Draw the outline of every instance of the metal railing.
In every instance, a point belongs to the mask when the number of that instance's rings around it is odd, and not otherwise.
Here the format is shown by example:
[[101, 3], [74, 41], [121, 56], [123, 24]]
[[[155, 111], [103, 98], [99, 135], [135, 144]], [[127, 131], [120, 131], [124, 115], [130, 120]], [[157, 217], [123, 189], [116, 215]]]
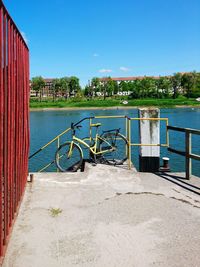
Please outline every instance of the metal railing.
[[[89, 135], [88, 140], [90, 140], [91, 142], [92, 136], [92, 128], [91, 126], [93, 122], [93, 120], [104, 120], [123, 119], [124, 126], [125, 132], [125, 136], [127, 140], [128, 144], [127, 154], [128, 164], [128, 168], [131, 169], [132, 163], [131, 150], [132, 146], [155, 146], [168, 147], [169, 141], [168, 133], [167, 130], [168, 122], [168, 118], [130, 118], [127, 116], [121, 115], [117, 115], [119, 116], [96, 116], [83, 119], [89, 121]], [[131, 131], [132, 125], [131, 126], [132, 121], [138, 121], [140, 120], [146, 120], [153, 121], [151, 120], [158, 121], [162, 121], [166, 122], [166, 143], [164, 144], [146, 144], [132, 143], [131, 140], [132, 135]], [[53, 143], [56, 142], [58, 148], [60, 144], [60, 138], [66, 134], [70, 132], [71, 128], [68, 128], [49, 142], [43, 146], [31, 155], [29, 159], [35, 158], [34, 157], [45, 149]], [[44, 171], [52, 165], [55, 164], [55, 159], [43, 167], [38, 170], [38, 172], [40, 172]]]
[[183, 128], [171, 126], [168, 126], [167, 129], [170, 130], [174, 131], [181, 132], [185, 133], [185, 151], [178, 150], [170, 147], [168, 147], [168, 151], [185, 157], [185, 167], [186, 179], [188, 179], [189, 180], [192, 173], [192, 164], [191, 160], [193, 159], [198, 160], [200, 161], [200, 155], [193, 154], [192, 151], [192, 146], [191, 135], [200, 135], [200, 130], [193, 129], [187, 128]]
[[147, 144], [131, 143], [131, 146], [155, 146], [168, 147], [169, 143], [169, 137], [167, 129], [168, 125], [168, 118], [130, 118], [130, 121], [139, 121], [143, 120], [150, 121], [164, 121], [166, 124], [166, 143], [162, 144]]
[[[71, 128], [68, 128], [60, 134], [58, 135], [46, 144], [40, 148], [30, 156], [29, 155], [29, 160], [33, 158], [45, 149], [55, 142], [57, 143], [57, 148], [61, 144], [60, 139], [62, 137], [71, 131]], [[97, 116], [93, 117], [90, 117], [83, 119], [86, 120], [89, 122], [89, 136], [88, 140], [90, 140], [91, 142], [92, 136], [92, 129], [91, 125], [92, 125], [94, 119], [124, 119], [126, 122], [126, 126], [127, 124], [127, 120], [129, 119], [125, 116]], [[38, 170], [38, 172], [42, 172], [44, 171], [52, 165], [55, 164], [55, 159], [43, 167]], [[127, 126], [126, 129], [126, 139], [128, 135], [127, 130]], [[85, 140], [87, 140], [86, 138]]]

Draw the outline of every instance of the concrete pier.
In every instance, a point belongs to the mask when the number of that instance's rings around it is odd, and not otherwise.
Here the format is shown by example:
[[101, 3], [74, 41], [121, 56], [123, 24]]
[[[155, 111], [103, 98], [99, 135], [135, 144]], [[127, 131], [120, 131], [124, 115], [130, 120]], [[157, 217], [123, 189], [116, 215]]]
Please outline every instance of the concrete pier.
[[33, 183], [28, 183], [24, 199], [13, 231], [4, 262], [2, 267], [68, 267], [78, 266], [85, 267], [144, 267], [148, 266], [177, 267], [200, 266], [200, 256], [199, 252], [200, 244], [200, 179], [194, 177], [189, 181], [181, 179], [182, 174], [162, 174], [162, 176], [148, 173], [138, 173], [133, 170], [128, 170], [123, 167], [114, 167], [102, 165], [93, 166], [86, 164], [86, 169], [84, 173], [71, 173], [67, 174], [51, 173], [35, 174]]

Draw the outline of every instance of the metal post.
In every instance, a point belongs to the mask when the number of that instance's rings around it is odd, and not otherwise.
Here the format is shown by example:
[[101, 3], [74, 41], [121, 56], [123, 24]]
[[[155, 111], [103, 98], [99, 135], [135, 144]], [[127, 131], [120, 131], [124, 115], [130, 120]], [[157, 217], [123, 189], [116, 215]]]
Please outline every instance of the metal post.
[[191, 152], [191, 133], [187, 130], [186, 129], [185, 138], [185, 144], [186, 154], [185, 161], [186, 175], [186, 179], [189, 180], [191, 175], [191, 160], [190, 156]]
[[90, 123], [89, 130], [90, 142], [91, 144], [92, 136], [92, 127], [91, 126], [92, 122], [92, 118], [90, 118], [89, 123]]
[[[128, 117], [127, 116], [125, 121], [126, 123], [126, 138], [128, 141]], [[128, 159], [128, 150], [126, 146], [126, 155]]]
[[128, 138], [128, 117], [126, 117], [126, 138]]
[[129, 169], [131, 169], [132, 162], [131, 159], [131, 121], [132, 120], [128, 119], [128, 159]]
[[[58, 136], [57, 143], [57, 148], [59, 148], [60, 144], [60, 138]], [[59, 152], [57, 155], [58, 164], [59, 162], [59, 157], [60, 159], [59, 154]], [[59, 169], [57, 167], [57, 172], [59, 172]]]
[[168, 148], [169, 146], [169, 129], [168, 131], [169, 122], [167, 118], [166, 121], [166, 125], [167, 129], [166, 136], [166, 144]]

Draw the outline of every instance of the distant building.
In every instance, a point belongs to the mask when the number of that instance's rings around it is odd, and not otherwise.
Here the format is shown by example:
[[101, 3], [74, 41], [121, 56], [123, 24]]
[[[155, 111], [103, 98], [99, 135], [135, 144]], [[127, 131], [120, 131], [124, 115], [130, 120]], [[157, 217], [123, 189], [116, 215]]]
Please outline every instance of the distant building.
[[[45, 85], [43, 89], [42, 87], [42, 97], [44, 98], [48, 97], [52, 97], [53, 95], [53, 81], [57, 78], [43, 78], [45, 82]], [[78, 91], [77, 90], [73, 90], [65, 94], [65, 97], [70, 98], [74, 98], [76, 95]], [[30, 96], [32, 97], [36, 97], [36, 92], [32, 89], [31, 82], [30, 80], [30, 88], [31, 88], [30, 92]], [[57, 97], [63, 97], [63, 93], [61, 92], [57, 92]]]
[[[132, 76], [130, 77], [109, 77], [99, 78], [99, 80], [101, 84], [105, 83], [110, 80], [117, 82], [118, 86], [121, 82], [129, 82], [138, 80], [142, 80], [146, 78], [150, 78], [158, 80], [161, 76]], [[122, 96], [127, 96], [131, 95], [132, 92], [128, 91], [119, 91], [118, 90], [117, 95]], [[160, 92], [162, 92], [162, 89], [159, 89]], [[170, 93], [172, 93], [173, 90], [171, 89]], [[169, 78], [171, 77], [169, 76], [164, 76]]]
[[35, 89], [34, 91], [32, 88], [32, 84], [30, 79], [29, 83], [30, 93], [30, 97], [35, 97], [36, 95]]
[[53, 80], [56, 78], [44, 78], [45, 83], [45, 87], [43, 89], [43, 97], [53, 96], [52, 95], [52, 88]]
[[[112, 80], [116, 82], [117, 82], [118, 86], [121, 82], [128, 82], [132, 81], [141, 80], [145, 78], [150, 78], [159, 79], [159, 77], [155, 76], [132, 76], [130, 77], [109, 77], [99, 78], [100, 83], [105, 83], [111, 79]], [[129, 91], [118, 91], [117, 94], [119, 96], [127, 96], [131, 95], [131, 92]]]
[[129, 77], [109, 77], [99, 78], [100, 82], [106, 82], [111, 79], [111, 80], [116, 81], [119, 85], [119, 83], [125, 81], [123, 82], [128, 82], [138, 80], [142, 80], [146, 78], [160, 79], [159, 78], [161, 77], [155, 76], [133, 76]]
[[[52, 96], [52, 89], [51, 91], [53, 80], [55, 79], [51, 78], [44, 78], [45, 83], [45, 87], [42, 90], [42, 96], [45, 97]], [[36, 91], [32, 89], [31, 82], [30, 80], [30, 88], [31, 88], [30, 92], [30, 96], [32, 97], [36, 97]]]

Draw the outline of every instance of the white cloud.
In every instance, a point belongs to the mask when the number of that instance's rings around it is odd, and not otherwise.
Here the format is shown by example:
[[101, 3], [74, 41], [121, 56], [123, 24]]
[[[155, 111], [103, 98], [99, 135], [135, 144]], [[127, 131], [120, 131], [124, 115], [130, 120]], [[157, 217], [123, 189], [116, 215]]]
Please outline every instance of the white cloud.
[[124, 72], [126, 72], [130, 71], [130, 69], [126, 67], [120, 67], [120, 70]]
[[94, 57], [99, 57], [99, 54], [98, 53], [94, 53], [93, 56]]
[[111, 73], [113, 71], [110, 69], [102, 69], [98, 71], [101, 73]]
[[28, 39], [26, 35], [22, 30], [21, 33], [21, 34], [23, 38], [26, 43], [27, 45], [28, 43]]

